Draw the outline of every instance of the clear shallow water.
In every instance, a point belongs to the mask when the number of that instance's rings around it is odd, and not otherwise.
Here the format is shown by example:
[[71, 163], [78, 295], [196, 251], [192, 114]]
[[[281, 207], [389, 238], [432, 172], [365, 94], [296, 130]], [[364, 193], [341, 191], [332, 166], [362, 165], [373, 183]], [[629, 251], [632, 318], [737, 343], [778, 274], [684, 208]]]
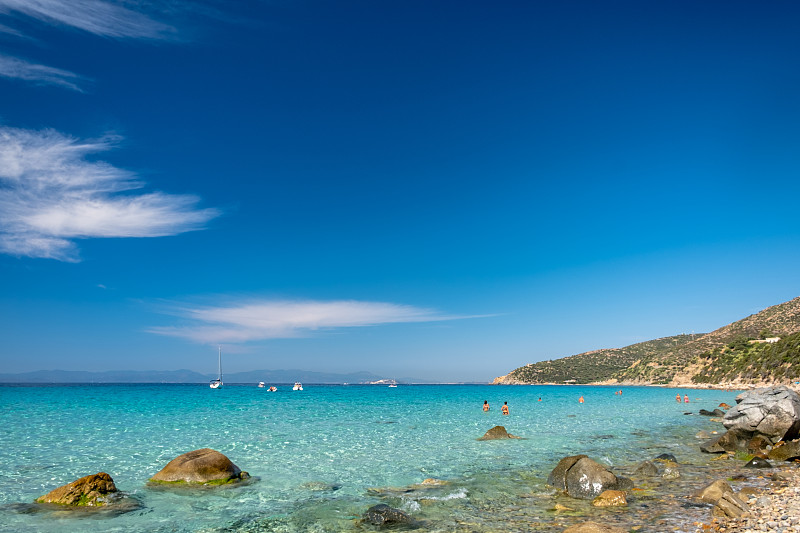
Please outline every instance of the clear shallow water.
[[[579, 501], [559, 499], [545, 482], [548, 474], [562, 457], [582, 453], [612, 467], [616, 473], [628, 473], [640, 462], [667, 451], [692, 468], [668, 489], [647, 485], [629, 511], [603, 511], [607, 520], [624, 522], [643, 508], [657, 518], [676, 520], [692, 509], [661, 512], [658, 502], [670, 507], [663, 490], [680, 493], [705, 480], [703, 470], [715, 468], [710, 456], [699, 453], [695, 433], [722, 427], [705, 417], [684, 415], [686, 411], [713, 410], [722, 401], [733, 404], [736, 392], [688, 389], [690, 405], [675, 403], [676, 389], [625, 387], [619, 396], [612, 387], [504, 386], [309, 386], [298, 392], [285, 385], [272, 393], [254, 386], [227, 385], [218, 391], [203, 385], [137, 385], [0, 386], [0, 531], [154, 531], [158, 532], [369, 531], [356, 521], [372, 504], [385, 503], [405, 510], [421, 521], [421, 531], [558, 531], [596, 511]], [[140, 510], [114, 516], [106, 513], [34, 512], [15, 504], [28, 503], [56, 487], [101, 470], [110, 473], [119, 489], [132, 494], [144, 504]], [[147, 479], [180, 453], [206, 447], [217, 449], [257, 479], [250, 483], [211, 490], [173, 491], [146, 487]], [[525, 440], [476, 441], [496, 424]], [[449, 481], [444, 486], [408, 489], [428, 477]], [[553, 513], [554, 501], [572, 507], [576, 512]], [[507, 400], [512, 414], [503, 417], [499, 409]], [[481, 412], [484, 399], [493, 407], [489, 413]]]

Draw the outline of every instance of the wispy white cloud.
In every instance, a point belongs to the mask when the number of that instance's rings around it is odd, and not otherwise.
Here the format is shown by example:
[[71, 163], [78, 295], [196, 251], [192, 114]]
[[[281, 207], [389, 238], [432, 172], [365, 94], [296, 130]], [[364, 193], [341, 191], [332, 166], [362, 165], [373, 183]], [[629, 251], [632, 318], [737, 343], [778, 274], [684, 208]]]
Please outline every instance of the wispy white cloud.
[[165, 39], [175, 37], [175, 28], [153, 19], [142, 13], [112, 2], [101, 0], [0, 0], [0, 14], [20, 13], [48, 24], [72, 27], [100, 36], [114, 38]]
[[101, 161], [88, 161], [85, 156], [110, 149], [119, 138], [112, 136], [82, 142], [53, 130], [37, 131], [0, 127], [0, 252], [12, 255], [78, 261], [76, 239], [100, 237], [155, 237], [173, 235], [203, 228], [206, 222], [220, 214], [216, 209], [201, 209], [197, 207], [199, 198], [188, 195], [175, 195], [158, 192], [136, 194], [132, 192], [143, 186], [132, 173]]
[[44, 84], [60, 86], [81, 92], [83, 91], [76, 83], [85, 79], [71, 72], [43, 65], [36, 64], [17, 58], [0, 54], [0, 76], [4, 77], [37, 82]]
[[[121, 3], [104, 0], [0, 0], [0, 15], [23, 15], [37, 20], [47, 25], [77, 29], [102, 37], [121, 39], [163, 40], [176, 38], [177, 32], [173, 27], [152, 18], [142, 12], [126, 7]], [[0, 55], [0, 76], [62, 87], [82, 92], [79, 84], [86, 79], [71, 72], [53, 67], [29, 62], [22, 58], [5, 55]], [[24, 33], [5, 24], [0, 24], [0, 33], [21, 38], [27, 37]], [[141, 4], [136, 4], [136, 8], [141, 8]], [[15, 18], [8, 17], [13, 22]]]
[[221, 306], [176, 306], [169, 311], [185, 320], [185, 324], [179, 326], [151, 328], [149, 332], [184, 338], [203, 343], [238, 343], [269, 339], [302, 337], [312, 331], [402, 323], [429, 322], [451, 320], [476, 317], [444, 315], [436, 310], [392, 303], [348, 300], [332, 301], [280, 301], [256, 300]]

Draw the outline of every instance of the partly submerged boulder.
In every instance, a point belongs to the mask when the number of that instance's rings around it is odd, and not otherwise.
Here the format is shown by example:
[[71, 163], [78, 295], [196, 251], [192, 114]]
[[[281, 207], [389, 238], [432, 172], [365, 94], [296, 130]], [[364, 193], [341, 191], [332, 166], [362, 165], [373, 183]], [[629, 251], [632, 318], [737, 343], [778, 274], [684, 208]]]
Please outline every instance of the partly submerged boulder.
[[744, 433], [737, 429], [732, 429], [722, 434], [717, 435], [706, 441], [700, 444], [701, 451], [708, 453], [722, 453], [726, 451], [746, 450], [747, 444], [751, 439], [752, 435], [746, 432]]
[[791, 440], [800, 437], [800, 397], [797, 393], [785, 386], [758, 389], [742, 393], [736, 398], [737, 404], [726, 413], [722, 424], [729, 430], [737, 430], [743, 434], [748, 433], [752, 436], [762, 435], [768, 438], [773, 444], [781, 440]]
[[170, 461], [165, 467], [151, 478], [150, 482], [171, 483], [206, 484], [224, 484], [249, 478], [249, 474], [243, 471], [220, 452], [205, 448], [185, 453]]
[[564, 457], [548, 476], [548, 484], [566, 492], [570, 497], [585, 499], [590, 499], [594, 498], [604, 491], [609, 489], [624, 490], [633, 486], [628, 478], [619, 478], [605, 467], [584, 455]]
[[110, 495], [118, 492], [111, 476], [104, 472], [83, 477], [70, 483], [57, 488], [35, 500], [36, 503], [49, 503], [76, 506], [102, 506], [108, 503]]
[[760, 457], [754, 457], [744, 465], [744, 468], [755, 468], [759, 469], [766, 468], [772, 468], [773, 466], [768, 460]]
[[488, 430], [482, 437], [476, 440], [482, 441], [487, 440], [515, 439], [519, 439], [521, 438], [508, 433], [504, 426], [500, 426], [498, 425]]

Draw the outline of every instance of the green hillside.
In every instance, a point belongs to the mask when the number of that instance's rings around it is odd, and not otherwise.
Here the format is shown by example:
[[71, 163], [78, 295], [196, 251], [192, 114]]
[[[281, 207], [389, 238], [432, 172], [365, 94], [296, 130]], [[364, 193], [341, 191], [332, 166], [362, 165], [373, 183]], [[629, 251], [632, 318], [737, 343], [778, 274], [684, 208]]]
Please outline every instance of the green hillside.
[[574, 355], [569, 357], [530, 364], [512, 371], [507, 377], [511, 380], [524, 383], [561, 383], [565, 382], [586, 383], [600, 382], [612, 379], [618, 374], [643, 359], [657, 356], [693, 340], [698, 335], [679, 335], [649, 341], [615, 349], [605, 349]]
[[[706, 334], [682, 335], [658, 339], [615, 349], [603, 349], [562, 358], [525, 365], [494, 381], [499, 384], [532, 383], [595, 383], [611, 381], [645, 384], [720, 383], [738, 380], [745, 382], [782, 381], [800, 378], [800, 359], [797, 352], [797, 335], [800, 330], [800, 297], [772, 307]], [[766, 336], [780, 337], [780, 341], [774, 344], [751, 344], [749, 340], [762, 339]]]
[[696, 383], [712, 383], [741, 381], [746, 382], [769, 381], [773, 378], [783, 381], [800, 381], [800, 332], [788, 336], [775, 343], [753, 343], [751, 339], [740, 337], [727, 345], [704, 354], [694, 362], [701, 366], [691, 380]]

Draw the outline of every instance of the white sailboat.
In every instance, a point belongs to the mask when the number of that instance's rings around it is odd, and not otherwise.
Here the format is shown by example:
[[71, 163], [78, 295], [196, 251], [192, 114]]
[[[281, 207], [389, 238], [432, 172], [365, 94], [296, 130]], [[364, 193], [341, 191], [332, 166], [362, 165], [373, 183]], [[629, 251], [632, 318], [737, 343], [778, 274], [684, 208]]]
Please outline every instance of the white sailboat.
[[221, 345], [218, 352], [218, 378], [210, 381], [209, 385], [211, 389], [217, 389], [223, 386], [222, 378], [221, 363]]

